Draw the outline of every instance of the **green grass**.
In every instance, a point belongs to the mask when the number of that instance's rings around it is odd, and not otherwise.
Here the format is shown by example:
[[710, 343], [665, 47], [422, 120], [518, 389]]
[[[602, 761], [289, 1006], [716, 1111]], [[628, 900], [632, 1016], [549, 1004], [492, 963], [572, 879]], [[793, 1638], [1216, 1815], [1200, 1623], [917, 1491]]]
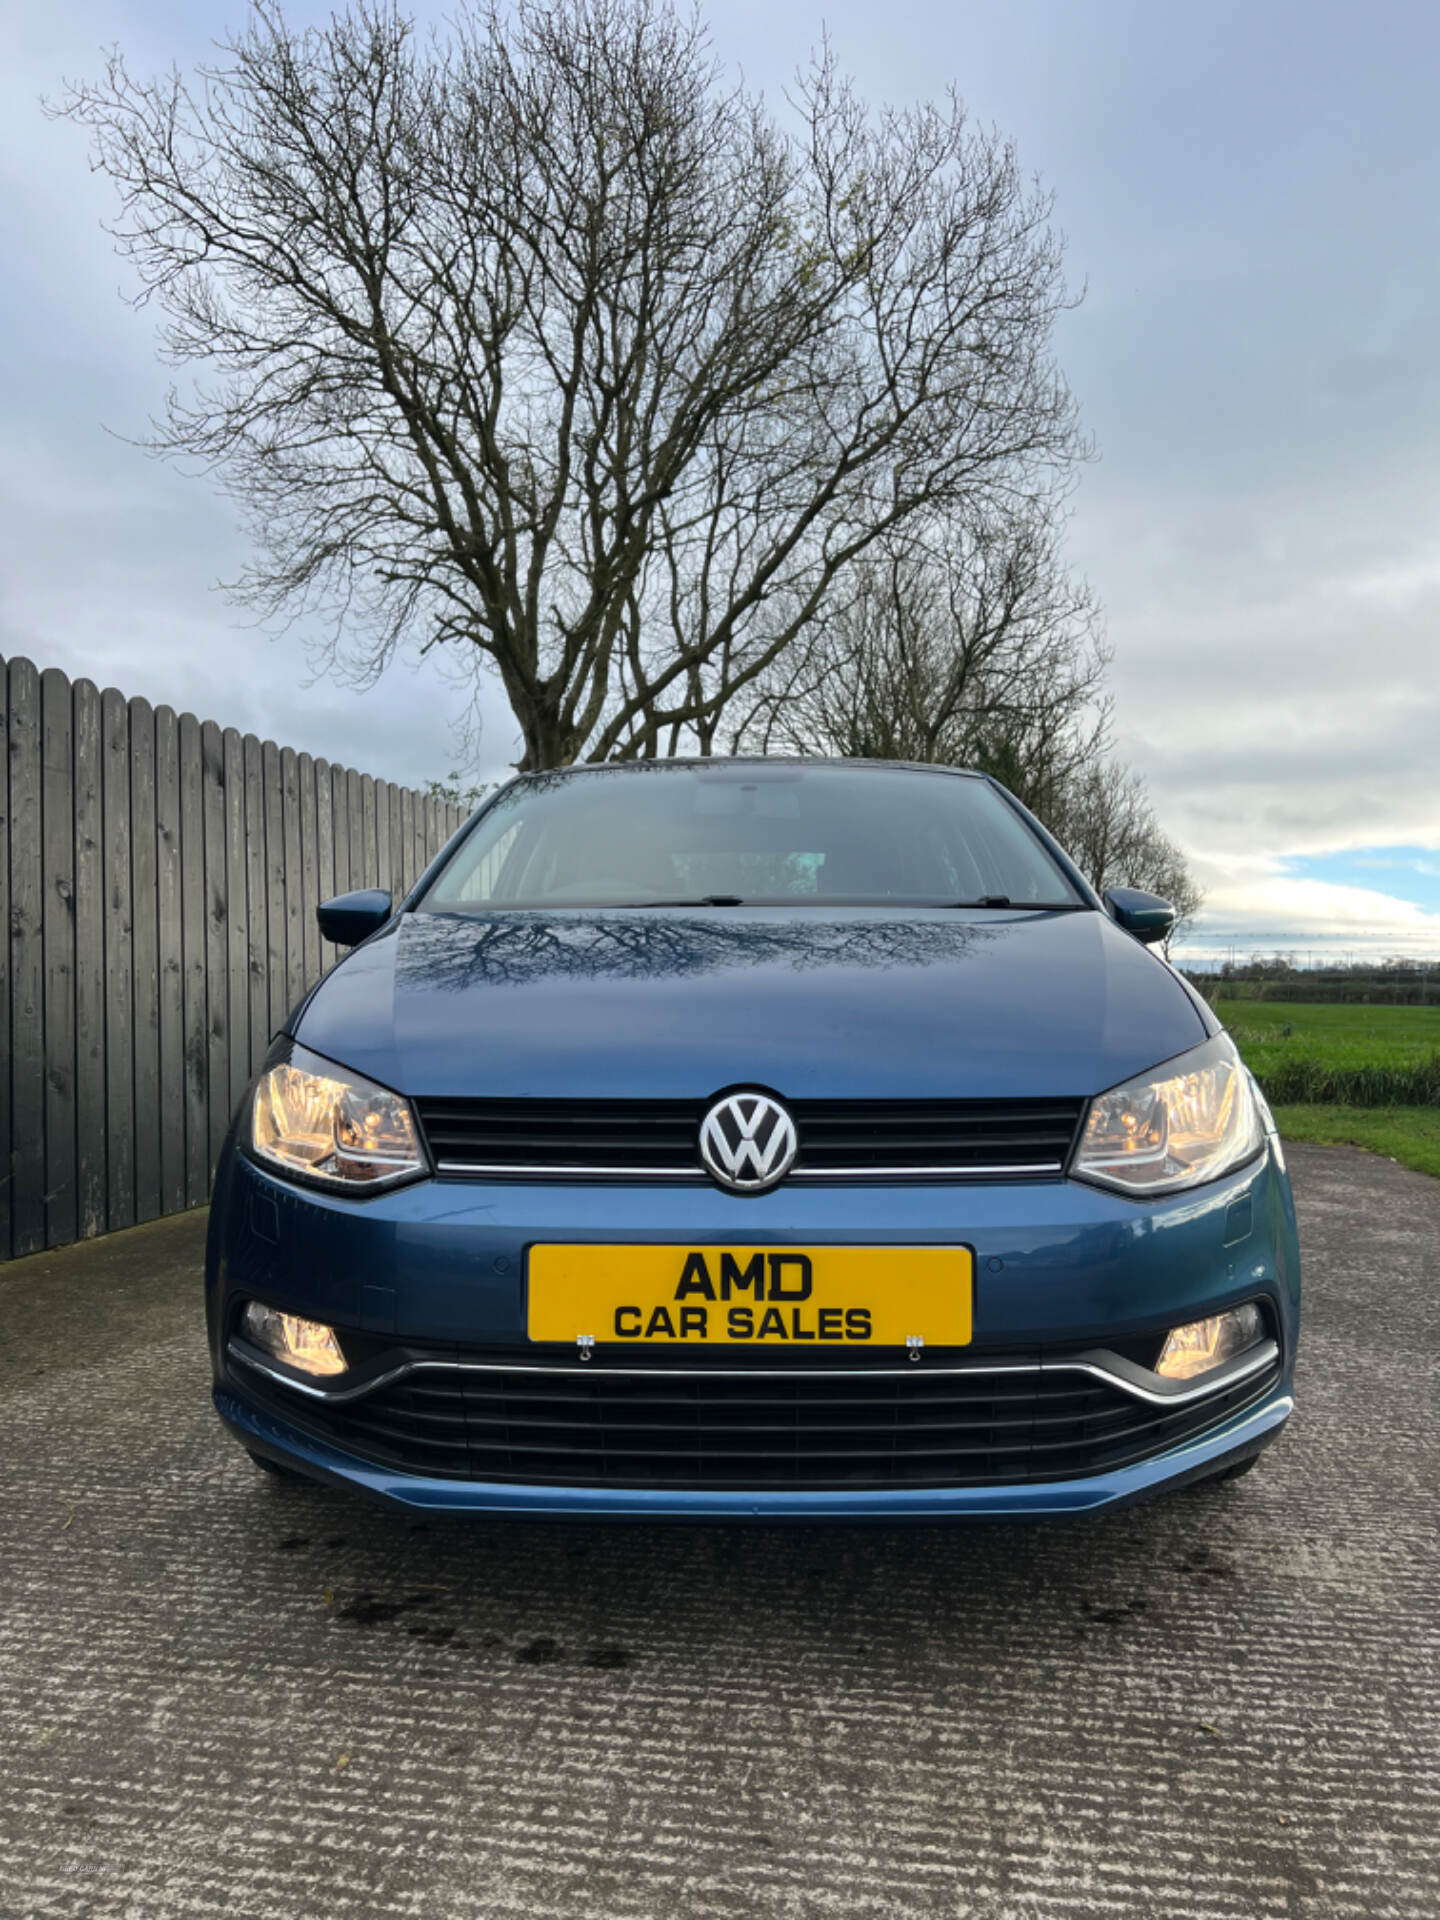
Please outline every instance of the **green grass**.
[[1262, 1041], [1274, 1041], [1288, 1028], [1290, 1038], [1313, 1039], [1329, 1047], [1363, 1046], [1371, 1057], [1440, 1049], [1440, 1007], [1414, 1007], [1266, 1002], [1221, 998], [1216, 1010], [1233, 1032], [1242, 1026]]
[[1266, 1093], [1284, 1138], [1321, 1144], [1351, 1144], [1378, 1152], [1408, 1167], [1440, 1178], [1440, 1008], [1392, 1007], [1222, 1000], [1216, 1008]]
[[1440, 1178], [1440, 1110], [1418, 1106], [1368, 1108], [1327, 1105], [1284, 1105], [1273, 1108], [1277, 1124], [1285, 1140], [1330, 1144], [1349, 1144], [1379, 1153], [1415, 1170]]
[[1371, 1109], [1397, 1105], [1440, 1107], [1440, 1008], [1398, 1007], [1220, 1000], [1216, 1008], [1273, 1105], [1350, 1106]]

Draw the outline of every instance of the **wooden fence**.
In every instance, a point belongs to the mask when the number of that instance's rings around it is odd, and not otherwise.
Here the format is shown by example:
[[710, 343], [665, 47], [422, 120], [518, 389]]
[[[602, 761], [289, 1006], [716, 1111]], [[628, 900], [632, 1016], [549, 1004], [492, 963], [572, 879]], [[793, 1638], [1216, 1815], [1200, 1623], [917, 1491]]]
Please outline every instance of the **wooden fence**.
[[357, 886], [405, 891], [463, 817], [456, 806], [158, 705], [16, 659], [0, 662], [0, 736], [9, 748], [0, 801], [0, 1068], [0, 1260], [55, 1246], [203, 1203], [230, 1116], [286, 1012], [337, 956], [316, 928], [316, 903]]

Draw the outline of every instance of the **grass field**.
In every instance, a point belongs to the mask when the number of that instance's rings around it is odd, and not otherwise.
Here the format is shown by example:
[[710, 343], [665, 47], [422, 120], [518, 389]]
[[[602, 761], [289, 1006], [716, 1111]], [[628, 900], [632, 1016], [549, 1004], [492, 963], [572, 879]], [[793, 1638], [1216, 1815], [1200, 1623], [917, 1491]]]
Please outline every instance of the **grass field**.
[[1283, 1139], [1329, 1145], [1349, 1144], [1377, 1152], [1418, 1171], [1440, 1178], [1440, 1110], [1423, 1107], [1360, 1108], [1318, 1105], [1286, 1105], [1272, 1109]]
[[1221, 1000], [1216, 1008], [1270, 1100], [1283, 1137], [1326, 1144], [1352, 1144], [1379, 1152], [1417, 1170], [1440, 1176], [1440, 1009]]
[[1216, 1007], [1273, 1105], [1314, 1104], [1376, 1108], [1394, 1104], [1440, 1106], [1440, 1009], [1221, 1000]]

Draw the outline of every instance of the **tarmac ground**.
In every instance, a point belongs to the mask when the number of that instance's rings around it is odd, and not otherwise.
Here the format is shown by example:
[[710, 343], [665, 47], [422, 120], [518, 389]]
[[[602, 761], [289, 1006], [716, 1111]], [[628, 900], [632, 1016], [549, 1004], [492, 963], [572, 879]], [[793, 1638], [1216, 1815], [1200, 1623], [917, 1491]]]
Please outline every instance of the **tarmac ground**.
[[204, 1216], [192, 1214], [0, 1269], [0, 1914], [7, 1916], [551, 1920], [781, 1919], [1208, 1920], [1435, 1920], [1440, 1913], [1440, 1184], [1352, 1149], [1292, 1149], [1306, 1266], [1298, 1415], [1253, 1473], [1108, 1516], [1044, 1527], [804, 1530], [421, 1523], [338, 1494], [272, 1483], [242, 1455], [210, 1410], [199, 1279]]

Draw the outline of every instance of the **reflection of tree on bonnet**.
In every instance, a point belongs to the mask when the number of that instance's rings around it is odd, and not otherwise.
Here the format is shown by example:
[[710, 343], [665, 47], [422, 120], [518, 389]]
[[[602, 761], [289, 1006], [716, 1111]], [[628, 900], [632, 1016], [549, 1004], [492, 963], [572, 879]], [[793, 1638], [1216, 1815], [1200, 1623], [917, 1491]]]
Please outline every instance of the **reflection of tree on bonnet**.
[[571, 919], [524, 913], [477, 922], [474, 916], [426, 913], [406, 915], [399, 925], [395, 984], [461, 990], [479, 984], [528, 984], [545, 975], [579, 978], [636, 978], [691, 975], [738, 967], [787, 966], [797, 970], [843, 964], [858, 968], [937, 965], [959, 962], [977, 945], [994, 937], [993, 925], [958, 921], [845, 919], [769, 922], [756, 918], [722, 921], [618, 914]]

